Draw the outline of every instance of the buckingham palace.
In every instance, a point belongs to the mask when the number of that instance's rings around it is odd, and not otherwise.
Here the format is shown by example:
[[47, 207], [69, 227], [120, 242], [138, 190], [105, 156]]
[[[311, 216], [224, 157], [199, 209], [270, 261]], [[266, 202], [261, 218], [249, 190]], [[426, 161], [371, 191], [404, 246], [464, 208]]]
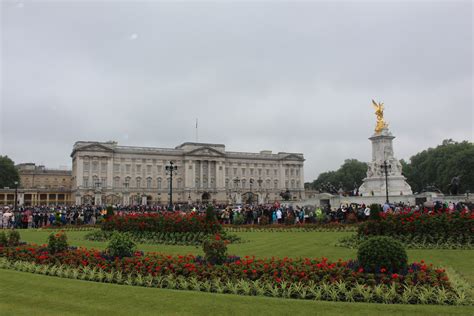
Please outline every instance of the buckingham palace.
[[121, 146], [116, 142], [93, 142], [79, 141], [74, 144], [72, 154], [72, 193], [76, 204], [122, 204], [126, 205], [147, 204], [162, 204], [169, 203], [170, 175], [166, 167], [171, 161], [177, 167], [172, 176], [173, 203], [198, 203], [203, 202], [226, 203], [271, 203], [282, 200], [280, 193], [289, 191], [289, 199], [300, 200], [304, 198], [304, 154], [282, 152], [276, 153], [266, 150], [255, 153], [226, 151], [224, 144], [193, 143], [187, 142], [173, 148]]

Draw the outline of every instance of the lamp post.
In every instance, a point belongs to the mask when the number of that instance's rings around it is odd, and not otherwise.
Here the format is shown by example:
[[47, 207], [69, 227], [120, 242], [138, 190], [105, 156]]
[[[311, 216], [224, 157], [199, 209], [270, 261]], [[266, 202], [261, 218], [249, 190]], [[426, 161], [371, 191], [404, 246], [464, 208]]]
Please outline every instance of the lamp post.
[[177, 171], [177, 167], [178, 166], [174, 165], [173, 161], [170, 161], [169, 165], [168, 165], [165, 167], [166, 173], [170, 175], [170, 180], [169, 195], [170, 199], [169, 200], [169, 209], [171, 210], [173, 206], [172, 195], [172, 187], [173, 173]]
[[16, 181], [14, 182], [15, 186], [15, 196], [14, 201], [15, 205], [14, 207], [14, 211], [17, 211], [17, 207], [18, 201], [17, 203], [18, 187], [18, 181]]
[[[262, 185], [263, 181], [260, 177], [257, 181], [258, 185], [258, 190], [261, 194], [262, 190], [260, 189], [262, 189]], [[258, 194], [257, 196], [257, 205], [258, 203]]]
[[254, 179], [250, 179], [250, 196], [249, 200], [251, 199], [253, 205], [253, 199], [254, 201], [253, 196], [254, 196], [253, 191], [253, 187]]
[[[238, 177], [233, 180], [236, 187], [236, 196], [237, 198], [237, 193], [239, 193], [239, 184], [241, 181]], [[237, 199], [235, 197], [234, 203], [237, 203]]]
[[382, 174], [383, 173], [385, 174], [386, 194], [386, 201], [387, 205], [389, 203], [388, 190], [388, 169], [391, 169], [391, 165], [386, 163], [388, 162], [385, 159], [383, 163], [380, 167], [381, 167]]

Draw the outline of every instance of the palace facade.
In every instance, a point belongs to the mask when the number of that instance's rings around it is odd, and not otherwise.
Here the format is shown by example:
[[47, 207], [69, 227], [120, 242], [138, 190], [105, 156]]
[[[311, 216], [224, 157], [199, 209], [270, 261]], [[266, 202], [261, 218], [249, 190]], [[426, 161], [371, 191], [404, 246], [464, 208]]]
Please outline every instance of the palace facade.
[[271, 203], [281, 200], [280, 193], [289, 191], [292, 200], [300, 200], [304, 198], [304, 156], [300, 153], [273, 152], [265, 150], [259, 153], [233, 152], [225, 151], [225, 144], [185, 143], [174, 148], [164, 148], [121, 146], [116, 142], [93, 142], [79, 141], [74, 144], [72, 154], [72, 193], [76, 204], [116, 204], [133, 205], [137, 204], [170, 203], [170, 175], [166, 168], [172, 161], [177, 168], [172, 177], [173, 203], [213, 202], [218, 203]]
[[75, 202], [72, 198], [71, 191], [71, 170], [57, 169], [51, 169], [44, 166], [33, 163], [24, 163], [14, 166], [17, 168], [20, 178], [18, 188], [0, 188], [0, 205], [15, 205], [15, 196], [18, 206], [41, 205], [72, 204]]

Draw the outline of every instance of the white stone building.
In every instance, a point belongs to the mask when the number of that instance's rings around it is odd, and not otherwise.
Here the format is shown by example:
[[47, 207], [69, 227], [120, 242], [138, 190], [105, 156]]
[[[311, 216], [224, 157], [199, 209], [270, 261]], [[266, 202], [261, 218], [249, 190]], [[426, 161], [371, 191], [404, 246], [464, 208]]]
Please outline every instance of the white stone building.
[[172, 160], [178, 169], [173, 175], [173, 203], [190, 203], [206, 201], [221, 203], [270, 203], [281, 200], [280, 193], [289, 190], [294, 201], [304, 199], [304, 158], [302, 153], [287, 153], [281, 152], [274, 154], [270, 151], [261, 151], [260, 153], [228, 152], [223, 144], [185, 143], [174, 148], [163, 148], [120, 146], [115, 142], [91, 142], [79, 141], [74, 144], [72, 154], [72, 191], [76, 204], [140, 204], [169, 203], [169, 182], [170, 177], [165, 168]]

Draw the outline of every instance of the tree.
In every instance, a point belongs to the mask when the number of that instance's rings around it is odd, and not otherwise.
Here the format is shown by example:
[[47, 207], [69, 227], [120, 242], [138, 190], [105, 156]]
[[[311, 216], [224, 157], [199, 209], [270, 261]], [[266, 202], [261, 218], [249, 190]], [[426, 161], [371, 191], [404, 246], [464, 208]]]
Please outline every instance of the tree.
[[15, 187], [15, 181], [19, 182], [20, 179], [18, 171], [15, 167], [14, 162], [7, 156], [0, 156], [0, 188], [8, 187], [13, 188]]
[[456, 142], [451, 139], [443, 140], [442, 144], [434, 148], [430, 148], [415, 155], [410, 158], [410, 163], [406, 163], [405, 161], [401, 161], [403, 173], [407, 179], [407, 182], [411, 185], [413, 192], [421, 192], [429, 186], [438, 188], [445, 193], [449, 193], [450, 189], [450, 184], [453, 177], [457, 176], [461, 177], [459, 192], [464, 193], [468, 190], [473, 192], [474, 188], [474, 144], [466, 141], [460, 142]]
[[337, 190], [341, 188], [345, 191], [350, 191], [362, 184], [362, 180], [366, 177], [367, 169], [367, 163], [358, 161], [357, 159], [346, 159], [341, 167], [336, 171], [330, 171], [321, 173], [316, 180], [312, 182], [312, 188], [324, 191], [332, 191]]

